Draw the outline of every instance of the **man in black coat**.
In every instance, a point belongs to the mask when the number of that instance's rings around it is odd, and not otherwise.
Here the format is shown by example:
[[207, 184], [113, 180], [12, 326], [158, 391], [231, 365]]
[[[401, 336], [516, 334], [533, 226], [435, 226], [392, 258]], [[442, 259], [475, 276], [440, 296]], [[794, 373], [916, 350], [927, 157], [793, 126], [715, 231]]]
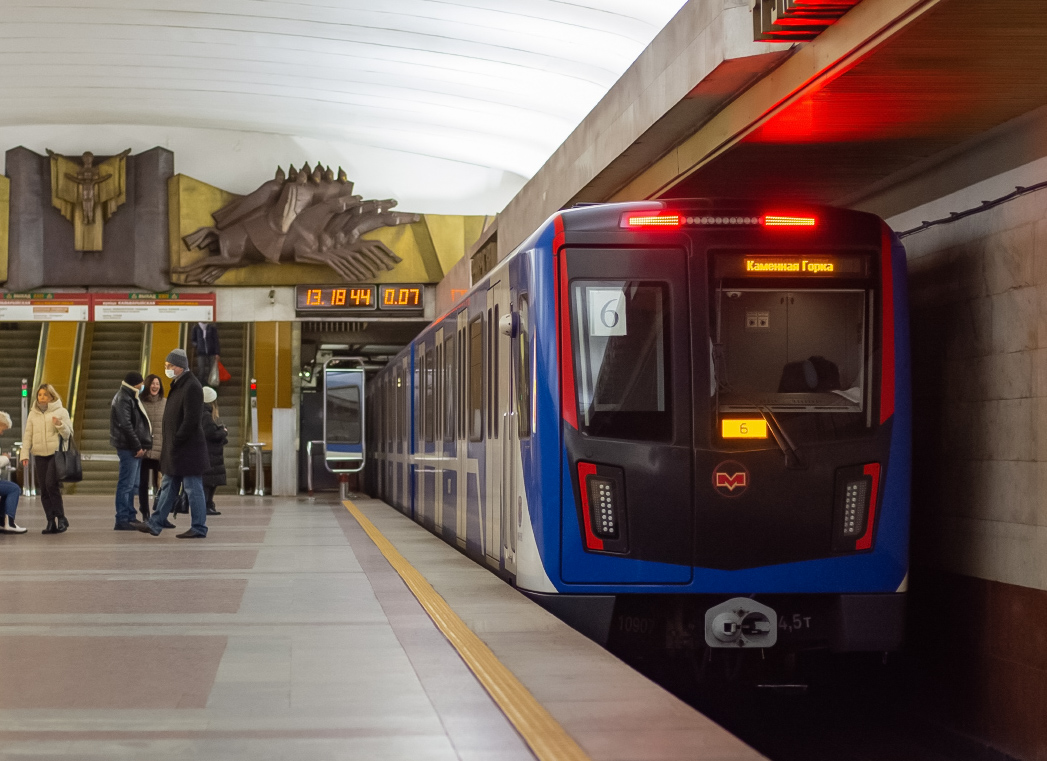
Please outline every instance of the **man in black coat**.
[[206, 504], [201, 476], [209, 467], [208, 451], [201, 424], [203, 397], [201, 384], [188, 368], [188, 357], [183, 349], [175, 349], [166, 357], [165, 373], [172, 381], [164, 413], [162, 430], [163, 444], [160, 468], [163, 478], [154, 511], [147, 521], [133, 523], [138, 530], [159, 536], [176, 501], [181, 486], [188, 498], [192, 524], [189, 530], [176, 536], [180, 538], [203, 538], [207, 536], [206, 515]]
[[134, 371], [127, 373], [111, 404], [110, 433], [110, 445], [117, 449], [119, 460], [119, 475], [115, 498], [116, 516], [114, 530], [135, 530], [131, 523], [137, 517], [133, 502], [139, 479], [141, 459], [152, 446], [151, 424], [145, 411], [140, 403], [138, 394], [143, 384], [143, 379], [140, 373]]

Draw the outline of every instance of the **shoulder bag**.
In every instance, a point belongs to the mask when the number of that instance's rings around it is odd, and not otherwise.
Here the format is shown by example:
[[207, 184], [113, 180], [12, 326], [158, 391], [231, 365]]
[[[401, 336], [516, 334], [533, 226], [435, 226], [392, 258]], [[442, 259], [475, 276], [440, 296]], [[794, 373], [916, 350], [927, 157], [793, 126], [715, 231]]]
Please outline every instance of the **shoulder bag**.
[[79, 482], [83, 480], [81, 457], [80, 453], [71, 436], [67, 439], [60, 437], [59, 447], [54, 456], [55, 466], [59, 481], [72, 483]]

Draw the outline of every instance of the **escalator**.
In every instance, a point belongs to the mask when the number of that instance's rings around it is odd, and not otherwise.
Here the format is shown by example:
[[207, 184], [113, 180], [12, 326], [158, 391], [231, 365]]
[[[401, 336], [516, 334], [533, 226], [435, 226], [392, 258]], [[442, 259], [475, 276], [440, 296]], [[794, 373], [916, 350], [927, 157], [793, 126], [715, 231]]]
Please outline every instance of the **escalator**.
[[233, 494], [237, 492], [239, 481], [239, 453], [249, 434], [249, 422], [245, 420], [246, 392], [249, 379], [244, 376], [250, 371], [247, 367], [247, 323], [218, 323], [221, 362], [233, 377], [228, 381], [221, 383], [217, 390], [220, 416], [229, 431], [228, 443], [224, 451], [227, 479], [227, 484], [217, 490], [219, 494]]
[[[85, 456], [83, 464], [83, 481], [75, 485], [75, 494], [115, 494], [119, 470], [116, 452], [109, 444], [111, 403], [126, 374], [141, 369], [144, 327], [143, 323], [98, 322], [92, 324], [90, 337], [81, 371], [81, 391], [77, 400], [75, 427], [80, 450]], [[104, 455], [106, 459], [94, 459], [94, 455]]]
[[0, 409], [8, 413], [12, 418], [13, 426], [0, 437], [0, 450], [10, 452], [12, 445], [21, 439], [22, 430], [21, 421], [21, 380], [26, 378], [30, 386], [29, 395], [33, 394], [32, 386], [37, 365], [42, 331], [42, 323], [1, 323], [0, 328]]

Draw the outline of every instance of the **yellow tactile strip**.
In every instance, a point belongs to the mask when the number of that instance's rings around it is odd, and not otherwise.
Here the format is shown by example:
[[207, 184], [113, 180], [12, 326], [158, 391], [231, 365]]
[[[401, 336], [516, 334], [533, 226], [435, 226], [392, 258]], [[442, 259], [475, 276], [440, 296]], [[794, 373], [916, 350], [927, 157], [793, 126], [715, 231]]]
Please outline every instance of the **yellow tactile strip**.
[[403, 580], [437, 626], [446, 637], [540, 761], [589, 761], [588, 755], [489, 648], [461, 619], [427, 581], [396, 549], [392, 544], [352, 502], [347, 500], [343, 503]]

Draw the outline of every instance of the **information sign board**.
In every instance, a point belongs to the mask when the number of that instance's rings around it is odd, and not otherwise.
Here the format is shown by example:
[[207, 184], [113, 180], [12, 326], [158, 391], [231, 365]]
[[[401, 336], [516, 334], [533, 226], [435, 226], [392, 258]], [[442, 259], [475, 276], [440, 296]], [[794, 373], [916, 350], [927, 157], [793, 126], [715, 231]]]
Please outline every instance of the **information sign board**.
[[92, 293], [92, 320], [99, 321], [165, 322], [211, 322], [215, 315], [216, 297], [214, 293]]
[[40, 322], [63, 321], [87, 321], [90, 317], [90, 295], [86, 293], [0, 293], [0, 321], [33, 321]]

